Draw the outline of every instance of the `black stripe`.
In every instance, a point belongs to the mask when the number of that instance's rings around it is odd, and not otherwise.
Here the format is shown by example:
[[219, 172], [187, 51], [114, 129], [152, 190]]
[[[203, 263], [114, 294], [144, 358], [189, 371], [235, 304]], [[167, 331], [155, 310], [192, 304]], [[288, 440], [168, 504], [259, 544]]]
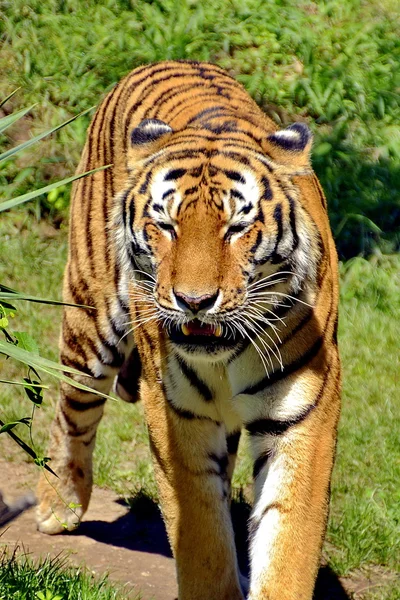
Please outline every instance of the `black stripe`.
[[253, 538], [257, 532], [258, 528], [260, 525], [262, 520], [270, 510], [275, 509], [281, 512], [283, 511], [283, 507], [281, 503], [277, 502], [272, 502], [264, 508], [260, 516], [256, 517], [254, 516], [250, 518], [248, 525], [248, 529], [250, 538]]
[[65, 402], [68, 406], [70, 408], [76, 411], [82, 412], [88, 410], [92, 409], [97, 408], [104, 405], [107, 400], [103, 398], [99, 398], [95, 400], [87, 402], [83, 402], [71, 399], [72, 398], [65, 398]]
[[165, 175], [164, 180], [165, 181], [176, 180], [182, 177], [186, 174], [187, 170], [183, 168], [178, 168], [170, 171]]
[[146, 174], [144, 182], [142, 184], [139, 189], [139, 193], [144, 194], [146, 193], [153, 173], [152, 169], [150, 169]]
[[90, 440], [84, 441], [82, 442], [85, 447], [89, 446], [93, 441], [96, 436], [96, 430], [95, 430], [89, 439]]
[[247, 424], [245, 427], [248, 432], [252, 435], [262, 436], [263, 435], [272, 435], [274, 436], [281, 435], [286, 432], [289, 428], [302, 422], [312, 411], [315, 407], [314, 404], [309, 404], [297, 417], [283, 421], [271, 419], [260, 419]]
[[284, 260], [282, 256], [278, 254], [278, 246], [282, 238], [283, 234], [282, 213], [282, 206], [279, 202], [275, 207], [274, 214], [274, 218], [276, 222], [277, 228], [277, 234], [274, 249], [271, 255], [271, 263], [274, 264], [282, 262]]
[[[238, 126], [234, 121], [230, 120], [231, 121], [226, 121], [220, 124], [204, 123], [201, 125], [204, 130], [210, 131], [215, 134], [220, 135], [226, 133], [238, 132]], [[246, 134], [247, 136], [252, 137], [247, 131]]]
[[290, 252], [294, 252], [297, 248], [299, 243], [299, 238], [297, 232], [296, 226], [295, 207], [295, 203], [293, 199], [288, 194], [287, 196], [290, 207], [290, 211], [289, 215], [290, 225], [293, 237], [293, 244]]
[[[68, 427], [68, 434], [72, 437], [80, 437], [87, 434], [88, 432], [100, 422], [101, 416], [92, 424], [80, 430], [76, 423], [70, 419], [61, 403], [60, 405], [60, 409], [63, 417]], [[59, 415], [58, 418], [59, 420]]]
[[172, 188], [170, 189], [169, 189], [162, 194], [162, 200], [164, 200], [170, 195], [176, 191], [174, 190], [176, 189]]
[[312, 402], [303, 409], [299, 415], [291, 419], [284, 420], [260, 419], [252, 422], [245, 425], [246, 430], [252, 435], [281, 435], [286, 432], [289, 428], [299, 424], [307, 418], [318, 405], [321, 399], [327, 383], [331, 370], [331, 365], [326, 370], [323, 381], [317, 395]]
[[[60, 357], [61, 363], [68, 367], [73, 368], [90, 377], [96, 380], [101, 380], [106, 379], [106, 376], [102, 374], [97, 376], [94, 373], [87, 364], [82, 364], [77, 360], [68, 358], [64, 352]], [[73, 375], [65, 370], [64, 375], [70, 377]]]
[[124, 363], [125, 357], [116, 347], [116, 346], [107, 341], [105, 337], [101, 333], [98, 326], [97, 322], [95, 322], [96, 332], [101, 343], [112, 355], [111, 361], [105, 359], [100, 354], [98, 357], [101, 363], [111, 367], [118, 368]]
[[201, 380], [195, 370], [194, 370], [180, 357], [176, 355], [176, 359], [179, 365], [182, 372], [185, 376], [189, 382], [197, 391], [203, 398], [205, 401], [209, 402], [213, 400], [213, 394], [212, 392], [203, 380]]
[[226, 454], [221, 455], [223, 456], [219, 456], [214, 453], [210, 453], [209, 458], [214, 462], [215, 462], [218, 467], [218, 471], [217, 474], [223, 477], [226, 477], [226, 473], [228, 465], [228, 455]]
[[250, 203], [244, 206], [244, 207], [240, 209], [239, 214], [247, 214], [255, 207]]
[[[129, 202], [128, 211], [129, 209], [129, 221], [130, 229], [133, 229], [135, 216], [135, 215], [134, 194], [133, 197]], [[125, 203], [128, 199], [129, 195], [129, 190], [127, 195], [124, 199], [124, 212], [125, 210]]]
[[334, 323], [333, 330], [332, 338], [334, 342], [335, 343], [337, 344], [338, 329], [339, 321], [339, 315], [337, 312]]
[[[81, 198], [81, 203], [82, 207], [86, 205], [85, 231], [87, 251], [87, 259], [92, 277], [95, 277], [95, 268], [93, 260], [93, 237], [91, 228], [92, 218], [91, 212], [93, 205], [93, 180], [94, 174], [92, 174], [83, 179]], [[89, 192], [86, 191], [88, 187]]]
[[[194, 187], [187, 188], [184, 193], [185, 198], [186, 197], [198, 192], [198, 186], [192, 186]], [[189, 174], [192, 175], [192, 173]]]
[[198, 415], [188, 410], [182, 409], [183, 408], [178, 408], [171, 400], [167, 398], [169, 406], [173, 410], [176, 415], [184, 419], [188, 420], [192, 420], [196, 419], [203, 420], [212, 421], [214, 420], [209, 417], [200, 415]]
[[235, 189], [232, 189], [230, 192], [231, 197], [236, 198], [242, 201], [246, 200], [245, 199], [242, 193], [239, 191]]
[[264, 467], [273, 454], [273, 450], [268, 450], [260, 455], [254, 462], [253, 469], [253, 478], [256, 479], [261, 471]]
[[239, 172], [231, 170], [224, 170], [224, 174], [230, 179], [237, 182], [244, 184], [246, 183], [246, 181], [242, 174]]
[[249, 166], [251, 166], [251, 161], [245, 156], [236, 151], [226, 151], [220, 150], [218, 154], [222, 156], [225, 156], [234, 160], [242, 164]]
[[[208, 117], [212, 115], [215, 116], [226, 116], [227, 114], [227, 107], [223, 106], [215, 106], [204, 109], [191, 118], [187, 123], [188, 126], [194, 122], [197, 121], [201, 120], [203, 116], [204, 117], [207, 116]], [[207, 96], [208, 94], [210, 92], [207, 92]]]
[[262, 231], [260, 228], [257, 233], [256, 241], [250, 249], [250, 253], [255, 254], [258, 248], [262, 241], [263, 235], [262, 236]]
[[110, 303], [110, 299], [107, 297], [105, 297], [106, 312], [106, 316], [110, 325], [112, 331], [114, 335], [118, 340], [118, 344], [120, 342], [122, 337], [126, 334], [127, 327], [122, 324], [119, 319], [117, 319], [112, 315]]
[[142, 372], [142, 365], [139, 353], [137, 347], [135, 347], [122, 366], [118, 374], [117, 381], [122, 387], [131, 397], [133, 399], [139, 399], [139, 391], [140, 379]]
[[[200, 420], [204, 420], [212, 422], [219, 424], [219, 422], [215, 421], [208, 416], [200, 415], [194, 413], [190, 411], [176, 406], [173, 401], [168, 395], [165, 387], [163, 384], [163, 388], [164, 396], [167, 401], [169, 406], [178, 417], [188, 420], [192, 420], [196, 419]], [[175, 384], [172, 379], [173, 384], [175, 388]]]
[[118, 338], [118, 339], [120, 343], [122, 339], [127, 333], [127, 327], [123, 326], [124, 325], [120, 322], [115, 320], [115, 318], [111, 315], [106, 315], [109, 317], [109, 321], [112, 331], [116, 338]]
[[299, 370], [308, 364], [319, 352], [323, 345], [324, 339], [323, 334], [316, 339], [316, 340], [312, 346], [300, 357], [288, 365], [284, 367], [284, 370], [279, 369], [268, 376], [266, 376], [259, 382], [247, 388], [241, 394], [255, 394], [280, 380], [285, 378]]
[[265, 200], [272, 200], [273, 196], [271, 188], [270, 183], [267, 177], [263, 176], [262, 175], [261, 181], [262, 187], [263, 185], [263, 190], [261, 198]]
[[240, 431], [229, 434], [226, 439], [227, 447], [228, 454], [233, 455], [237, 453], [239, 443], [241, 435], [241, 431]]
[[310, 322], [312, 318], [314, 313], [312, 309], [310, 307], [306, 312], [306, 313], [290, 333], [284, 340], [284, 344], [288, 343], [292, 338]]
[[149, 431], [149, 443], [153, 458], [155, 459], [163, 473], [168, 473], [170, 469], [168, 467], [161, 455], [161, 453], [159, 449], [155, 443], [150, 428]]

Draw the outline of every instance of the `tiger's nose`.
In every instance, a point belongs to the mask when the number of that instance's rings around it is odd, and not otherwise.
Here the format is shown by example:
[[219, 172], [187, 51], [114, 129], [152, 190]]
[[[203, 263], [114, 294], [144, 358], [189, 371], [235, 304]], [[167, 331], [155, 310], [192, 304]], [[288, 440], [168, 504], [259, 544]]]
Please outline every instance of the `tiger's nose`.
[[193, 296], [189, 296], [181, 292], [173, 290], [174, 295], [177, 303], [180, 308], [186, 312], [189, 310], [194, 314], [198, 313], [199, 311], [209, 309], [213, 307], [218, 297], [218, 291], [214, 294], [209, 295]]

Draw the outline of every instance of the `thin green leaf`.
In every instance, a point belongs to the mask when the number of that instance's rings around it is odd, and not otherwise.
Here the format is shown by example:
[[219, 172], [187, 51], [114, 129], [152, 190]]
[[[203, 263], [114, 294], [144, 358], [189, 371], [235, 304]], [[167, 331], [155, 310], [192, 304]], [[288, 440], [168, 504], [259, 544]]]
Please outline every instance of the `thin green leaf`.
[[31, 368], [40, 370], [53, 376], [60, 380], [65, 382], [79, 389], [93, 393], [107, 399], [112, 399], [111, 397], [85, 385], [82, 384], [63, 374], [63, 372], [67, 372], [73, 374], [82, 376], [82, 373], [77, 370], [72, 368], [30, 353], [12, 344], [6, 342], [0, 341], [0, 353], [10, 357], [31, 367]]
[[37, 343], [32, 336], [24, 332], [13, 331], [13, 335], [18, 343], [18, 347], [23, 349], [35, 355], [39, 355], [39, 349]]
[[[11, 430], [7, 431], [7, 432], [10, 437], [30, 456], [31, 456], [38, 465], [39, 461], [43, 462], [43, 459], [37, 455], [35, 451], [31, 448], [18, 436]], [[59, 477], [56, 474], [47, 464], [43, 463], [44, 468], [57, 477]], [[0, 427], [2, 427], [6, 424], [0, 419]]]
[[9, 303], [4, 301], [4, 299], [0, 298], [0, 313], [3, 313], [7, 315], [18, 311], [17, 310], [13, 305]]
[[14, 421], [9, 422], [0, 427], [0, 434], [3, 433], [8, 432], [12, 429], [19, 424], [23, 424], [27, 426], [30, 426], [31, 422], [31, 417], [27, 417]]
[[0, 102], [0, 108], [9, 100], [22, 88], [20, 87], [18, 87], [12, 92], [4, 99]]
[[[31, 383], [8, 380], [6, 380], [0, 379], [0, 384], [16, 385], [24, 387], [32, 387]], [[42, 389], [49, 389], [49, 386], [42, 384], [35, 384], [35, 387], [39, 387]]]
[[371, 219], [364, 215], [360, 214], [348, 213], [347, 216], [349, 219], [353, 219], [360, 222], [367, 226], [370, 230], [376, 233], [382, 233], [382, 231]]
[[106, 165], [96, 169], [64, 179], [64, 180], [51, 184], [40, 189], [32, 191], [17, 198], [13, 199], [0, 203], [0, 212], [11, 209], [18, 205], [28, 201], [52, 190], [62, 185], [65, 185], [71, 182], [79, 179], [83, 177], [110, 167], [112, 165]]
[[0, 291], [8, 292], [13, 293], [18, 293], [17, 291], [12, 288], [11, 288], [0, 283]]
[[33, 109], [36, 104], [34, 104], [27, 108], [23, 109], [11, 114], [4, 117], [0, 119], [0, 134], [2, 133], [9, 127], [17, 121], [24, 117], [28, 113]]
[[11, 148], [0, 155], [0, 163], [6, 160], [15, 154], [24, 150], [28, 148], [39, 141], [45, 137], [54, 133], [64, 127], [78, 118], [86, 114], [94, 108], [92, 107], [88, 109], [69, 119], [61, 124], [26, 141], [13, 148]]
[[[22, 294], [18, 292], [0, 292], [0, 305], [6, 305], [5, 300], [20, 300], [27, 301], [35, 303], [45, 304], [57, 306], [69, 306], [74, 307], [85, 308], [95, 310], [93, 307], [86, 305], [76, 304], [44, 299], [38, 297]], [[7, 305], [15, 310], [17, 310], [10, 305]]]

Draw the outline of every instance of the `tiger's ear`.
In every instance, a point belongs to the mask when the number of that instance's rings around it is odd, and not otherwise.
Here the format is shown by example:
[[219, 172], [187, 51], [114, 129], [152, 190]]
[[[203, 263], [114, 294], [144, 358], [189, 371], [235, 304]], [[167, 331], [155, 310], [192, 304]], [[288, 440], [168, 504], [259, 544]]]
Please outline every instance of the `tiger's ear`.
[[165, 140], [165, 135], [173, 133], [172, 129], [169, 125], [162, 121], [157, 119], [145, 119], [136, 127], [132, 130], [130, 138], [131, 144], [131, 153], [133, 150], [135, 158], [143, 158], [152, 154], [158, 150], [158, 149]]
[[172, 133], [172, 128], [163, 121], [156, 119], [145, 119], [140, 123], [138, 127], [134, 128], [131, 134], [131, 144], [134, 146], [140, 146], [151, 143], [168, 133]]
[[152, 151], [158, 146], [157, 142], [168, 133], [172, 133], [172, 128], [163, 121], [156, 119], [145, 119], [131, 132], [131, 142], [132, 148], [140, 150], [147, 148]]
[[310, 154], [313, 136], [307, 125], [303, 123], [295, 123], [286, 128], [275, 132], [267, 137], [263, 145], [266, 152], [270, 155], [272, 159], [278, 163], [286, 166], [301, 167], [305, 167], [310, 165]]

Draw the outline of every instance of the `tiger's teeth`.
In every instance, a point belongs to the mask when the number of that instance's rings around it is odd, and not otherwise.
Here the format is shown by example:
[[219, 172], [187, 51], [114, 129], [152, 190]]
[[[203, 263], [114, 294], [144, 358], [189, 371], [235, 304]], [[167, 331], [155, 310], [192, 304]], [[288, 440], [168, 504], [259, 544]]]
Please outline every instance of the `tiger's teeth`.
[[221, 325], [217, 325], [216, 330], [215, 328], [214, 335], [217, 337], [221, 337], [222, 335], [222, 329]]
[[186, 324], [182, 324], [181, 328], [184, 335], [186, 336], [190, 335], [190, 331], [188, 327], [187, 328]]

